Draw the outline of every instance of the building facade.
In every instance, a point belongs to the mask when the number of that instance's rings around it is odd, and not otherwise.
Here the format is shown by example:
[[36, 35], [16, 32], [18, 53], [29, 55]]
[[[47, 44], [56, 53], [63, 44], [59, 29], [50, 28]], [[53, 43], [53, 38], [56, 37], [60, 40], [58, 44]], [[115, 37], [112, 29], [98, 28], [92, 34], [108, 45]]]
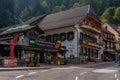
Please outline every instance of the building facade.
[[103, 26], [101, 36], [102, 36], [103, 44], [103, 51], [102, 60], [105, 61], [111, 61], [115, 60], [115, 56], [117, 52], [116, 51], [116, 47], [117, 41], [114, 34], [113, 34], [109, 31], [108, 30], [106, 25], [105, 29]]
[[[0, 51], [1, 49], [0, 55], [1, 55], [0, 57], [4, 57], [2, 58], [5, 59], [9, 58], [10, 52], [11, 51], [9, 45], [11, 41], [14, 37], [14, 35], [18, 35], [18, 39], [14, 43], [14, 49], [15, 47], [14, 52], [15, 58], [18, 59], [18, 65], [23, 66], [39, 66], [39, 62], [40, 63], [50, 62], [49, 63], [53, 62], [53, 64], [57, 64], [58, 62], [58, 54], [62, 53], [63, 54], [65, 53], [65, 49], [64, 51], [57, 46], [57, 48], [55, 48], [55, 43], [52, 43], [46, 42], [40, 39], [39, 36], [42, 34], [44, 34], [44, 31], [39, 28], [39, 26], [37, 24], [41, 22], [45, 16], [44, 14], [43, 16], [41, 16], [35, 17], [21, 24], [11, 26], [4, 28], [1, 29], [0, 38], [0, 48], [1, 46]], [[49, 61], [48, 59], [49, 56]], [[52, 60], [51, 58], [52, 56]], [[49, 55], [50, 54], [52, 55]]]
[[101, 22], [99, 18], [94, 12], [90, 5], [86, 5], [86, 6], [81, 7], [65, 11], [48, 15], [46, 16], [39, 26], [43, 31], [44, 29], [45, 34], [41, 35], [41, 38], [50, 41], [48, 42], [53, 42], [60, 41], [62, 46], [63, 46], [69, 51], [66, 54], [66, 56], [68, 60], [69, 63], [85, 63], [89, 61], [94, 62], [101, 61], [101, 56], [102, 52], [101, 45]]
[[116, 36], [115, 37], [115, 38], [117, 42], [116, 45], [116, 50], [120, 50], [120, 44], [119, 46], [120, 42], [119, 39], [120, 41], [120, 31], [119, 26], [115, 25], [111, 23], [104, 23], [103, 26], [104, 28], [107, 27], [107, 30]]

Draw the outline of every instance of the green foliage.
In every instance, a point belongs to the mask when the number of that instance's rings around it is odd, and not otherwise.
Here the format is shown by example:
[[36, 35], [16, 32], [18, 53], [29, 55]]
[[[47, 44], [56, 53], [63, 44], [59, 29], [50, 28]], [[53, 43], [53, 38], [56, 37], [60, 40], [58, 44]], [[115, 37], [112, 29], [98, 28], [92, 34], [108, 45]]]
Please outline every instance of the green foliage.
[[[23, 22], [27, 20], [32, 17], [44, 14], [46, 14], [58, 12], [72, 8], [77, 8], [75, 7], [83, 6], [88, 4], [92, 5], [92, 6], [97, 14], [98, 14], [99, 17], [100, 15], [103, 22], [108, 21], [113, 23], [113, 22], [117, 24], [120, 22], [119, 19], [120, 19], [119, 16], [120, 13], [119, 12], [120, 0], [51, 0], [53, 1], [49, 0], [0, 0], [0, 27], [2, 27], [15, 24]], [[116, 10], [115, 12], [115, 8], [117, 8]], [[114, 19], [113, 17], [114, 15]]]
[[120, 7], [118, 7], [115, 12], [114, 18], [115, 22], [116, 23], [120, 24]]
[[73, 8], [80, 7], [80, 3], [74, 3], [72, 7]]
[[110, 7], [106, 9], [103, 13], [101, 17], [101, 18], [104, 22], [106, 20], [108, 22], [113, 22], [113, 18], [115, 10], [115, 7]]
[[52, 13], [63, 11], [65, 8], [65, 6], [63, 5], [61, 6], [56, 6], [53, 8]]
[[3, 27], [14, 24], [14, 0], [10, 1], [12, 0], [0, 0], [0, 28]]
[[[32, 12], [32, 8], [28, 7], [30, 8], [26, 8], [21, 12], [19, 20], [21, 22], [23, 22], [29, 19], [30, 17], [31, 19], [30, 14]], [[28, 17], [28, 15], [29, 15], [29, 16]]]

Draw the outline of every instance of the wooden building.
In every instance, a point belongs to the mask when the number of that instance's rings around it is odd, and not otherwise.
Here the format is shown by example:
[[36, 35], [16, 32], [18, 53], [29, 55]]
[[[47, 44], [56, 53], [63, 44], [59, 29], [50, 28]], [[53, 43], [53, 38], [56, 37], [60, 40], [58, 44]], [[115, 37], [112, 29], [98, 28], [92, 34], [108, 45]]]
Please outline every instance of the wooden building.
[[45, 34], [43, 34], [42, 33], [41, 38], [45, 39], [50, 42], [53, 42], [60, 41], [62, 46], [67, 47], [65, 48], [69, 51], [66, 54], [67, 60], [68, 58], [69, 63], [84, 63], [88, 61], [100, 61], [101, 59], [101, 53], [102, 55], [101, 46], [101, 41], [100, 43], [101, 37], [101, 22], [99, 18], [95, 13], [91, 6], [90, 5], [86, 5], [86, 6], [79, 7], [77, 8], [64, 11], [52, 14], [47, 15], [44, 19], [39, 25], [39, 26], [43, 31], [44, 29]]
[[[44, 63], [46, 61], [45, 58], [47, 56], [49, 56], [47, 54], [51, 53], [53, 58], [52, 58], [54, 62], [53, 61], [53, 65], [55, 63], [57, 64], [56, 60], [58, 60], [57, 54], [61, 52], [62, 53], [66, 50], [62, 51], [64, 50], [58, 48], [57, 50], [55, 47], [55, 43], [45, 42], [45, 41], [40, 39], [40, 35], [45, 33], [44, 32], [38, 25], [38, 23], [39, 23], [43, 20], [46, 15], [41, 15], [43, 16], [38, 16], [31, 19], [21, 24], [17, 24], [17, 25], [10, 26], [0, 29], [0, 47], [1, 51], [0, 53], [2, 57], [8, 57], [10, 54], [9, 44], [11, 40], [14, 36], [14, 35], [18, 35], [19, 36], [17, 41], [14, 43], [15, 47], [14, 51], [15, 53], [15, 57], [19, 60], [20, 60], [26, 64], [25, 66], [37, 66], [39, 65], [35, 63], [40, 63], [38, 62]], [[45, 54], [46, 52], [46, 56]], [[34, 62], [35, 64], [33, 64]]]
[[104, 23], [103, 26], [104, 28], [107, 27], [107, 30], [116, 36], [115, 37], [115, 38], [117, 42], [116, 45], [116, 50], [119, 51], [120, 49], [120, 27], [114, 24], [107, 22], [109, 23]]
[[117, 52], [116, 51], [116, 47], [117, 41], [114, 34], [109, 31], [108, 30], [106, 25], [105, 29], [104, 26], [102, 29], [102, 33], [101, 33], [103, 41], [103, 60], [106, 61], [111, 61], [115, 60], [115, 56]]

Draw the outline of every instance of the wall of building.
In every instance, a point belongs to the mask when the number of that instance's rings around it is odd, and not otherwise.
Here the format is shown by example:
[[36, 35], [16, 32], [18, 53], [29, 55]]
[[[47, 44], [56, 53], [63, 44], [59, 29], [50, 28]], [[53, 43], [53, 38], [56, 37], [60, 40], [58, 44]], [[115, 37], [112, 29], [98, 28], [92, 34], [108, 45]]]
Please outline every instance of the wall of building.
[[77, 31], [74, 26], [69, 26], [71, 27], [66, 27], [54, 29], [48, 30], [45, 31], [45, 34], [41, 35], [41, 36], [45, 35], [44, 36], [48, 35], [59, 34], [65, 32], [66, 33], [72, 31], [74, 32], [74, 39], [70, 41], [66, 40], [61, 42], [62, 47], [63, 46], [66, 46], [66, 50], [67, 48], [68, 50], [66, 54], [66, 57], [68, 57], [72, 56], [77, 57], [78, 56], [77, 51]]
[[[107, 26], [107, 30], [111, 32], [113, 34], [114, 34], [117, 41], [118, 43], [119, 37], [120, 39], [118, 32], [109, 25], [109, 24], [106, 23], [102, 26], [105, 27]], [[118, 50], [120, 46], [119, 45], [117, 42], [116, 47], [117, 51]]]

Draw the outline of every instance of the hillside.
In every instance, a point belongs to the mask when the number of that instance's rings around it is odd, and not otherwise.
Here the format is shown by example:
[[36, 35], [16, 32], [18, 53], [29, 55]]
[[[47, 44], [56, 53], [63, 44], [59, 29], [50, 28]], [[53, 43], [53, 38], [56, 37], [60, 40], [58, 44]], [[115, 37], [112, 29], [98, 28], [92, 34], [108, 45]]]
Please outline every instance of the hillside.
[[15, 24], [23, 22], [31, 18], [32, 17], [44, 14], [48, 14], [62, 11], [67, 10], [71, 8], [75, 8], [81, 6], [89, 4], [92, 5], [92, 6], [97, 14], [97, 15], [101, 17], [102, 21], [105, 22], [107, 21], [115, 24], [120, 24], [120, 0], [1, 0], [0, 3], [0, 27], [4, 27], [6, 26]]

